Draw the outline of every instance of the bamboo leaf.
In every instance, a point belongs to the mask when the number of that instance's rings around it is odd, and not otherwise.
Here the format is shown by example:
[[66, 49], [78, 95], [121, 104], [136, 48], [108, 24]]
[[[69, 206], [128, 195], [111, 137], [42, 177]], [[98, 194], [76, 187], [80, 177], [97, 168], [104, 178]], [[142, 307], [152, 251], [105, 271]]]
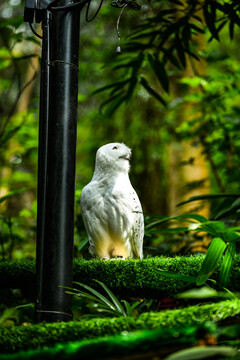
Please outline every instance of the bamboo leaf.
[[134, 77], [129, 84], [128, 91], [127, 90], [126, 98], [125, 98], [128, 103], [129, 101], [132, 97], [134, 91], [138, 83], [138, 81], [137, 77]]
[[232, 268], [234, 263], [234, 259], [236, 251], [236, 244], [237, 243], [233, 242], [229, 244], [228, 245], [227, 250], [224, 256], [223, 262], [221, 267], [219, 279], [219, 282], [221, 286], [225, 287], [228, 285], [230, 278]]
[[199, 273], [196, 284], [198, 286], [203, 285], [213, 273], [217, 265], [220, 260], [222, 255], [225, 250], [227, 245], [221, 238], [217, 237], [213, 239], [209, 248], [206, 255]]
[[141, 83], [143, 87], [147, 90], [148, 93], [154, 97], [165, 106], [166, 106], [166, 103], [160, 95], [152, 88], [144, 77], [141, 77], [140, 83]]
[[167, 92], [169, 91], [169, 83], [168, 78], [164, 65], [155, 57], [153, 57], [150, 53], [148, 56], [148, 60], [151, 67], [155, 74], [158, 79], [159, 83], [162, 85], [163, 89]]
[[175, 41], [176, 48], [178, 56], [179, 59], [184, 69], [186, 66], [186, 58], [184, 50], [182, 44], [178, 35], [179, 34], [176, 34]]
[[123, 96], [116, 96], [115, 98], [105, 111], [104, 114], [107, 118], [111, 116], [112, 116], [112, 115], [120, 106], [125, 100], [125, 95], [121, 95]]
[[234, 197], [239, 196], [240, 198], [240, 194], [238, 193], [236, 194], [209, 194], [194, 196], [191, 197], [187, 200], [176, 205], [179, 206], [180, 206], [190, 202], [195, 201], [209, 199], [227, 198], [232, 198], [230, 197], [236, 198]]
[[208, 28], [212, 35], [212, 37], [219, 41], [218, 31], [217, 30], [215, 26], [216, 14], [216, 5], [215, 7], [212, 3], [210, 9], [212, 11], [209, 11], [209, 6], [208, 2], [205, 2], [203, 8], [203, 12], [205, 21]]
[[150, 229], [149, 233], [152, 234], [164, 233], [168, 233], [183, 232], [191, 230], [188, 228], [190, 227], [175, 227], [177, 228], [161, 229], [153, 230], [151, 231]]
[[131, 78], [129, 78], [123, 81], [119, 81], [112, 84], [107, 85], [96, 90], [92, 92], [92, 96], [93, 95], [100, 92], [111, 89], [112, 88], [120, 89], [126, 85], [124, 84], [126, 84], [131, 81]]

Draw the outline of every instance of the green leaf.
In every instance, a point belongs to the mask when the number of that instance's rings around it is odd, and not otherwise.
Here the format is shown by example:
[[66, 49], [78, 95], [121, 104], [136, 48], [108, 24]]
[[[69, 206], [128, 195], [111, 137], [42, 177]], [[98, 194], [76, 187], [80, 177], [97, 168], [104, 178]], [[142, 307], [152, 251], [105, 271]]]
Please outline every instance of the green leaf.
[[165, 62], [167, 58], [175, 67], [176, 67], [181, 70], [181, 67], [178, 60], [173, 54], [174, 47], [169, 48], [171, 49], [166, 49], [162, 48], [162, 52], [164, 53], [164, 60]]
[[235, 25], [234, 21], [231, 20], [229, 24], [229, 31], [230, 39], [233, 40], [234, 36], [234, 25]]
[[141, 77], [141, 78], [140, 82], [144, 88], [148, 91], [148, 93], [154, 97], [161, 103], [165, 106], [167, 105], [166, 103], [160, 95], [153, 89], [152, 88], [144, 77]]
[[108, 118], [112, 116], [112, 115], [121, 105], [126, 99], [125, 95], [121, 95], [123, 96], [117, 96], [111, 103], [107, 108], [104, 113], [104, 116]]
[[198, 278], [193, 276], [187, 275], [179, 274], [166, 271], [162, 270], [163, 269], [158, 269], [160, 275], [161, 275], [172, 278], [172, 279], [177, 280], [184, 281], [192, 283], [196, 283], [197, 279]]
[[201, 224], [201, 229], [209, 234], [210, 234], [215, 237], [220, 237], [224, 239], [227, 232], [227, 231], [226, 227], [224, 223], [220, 221], [209, 221]]
[[209, 10], [209, 6], [208, 2], [205, 2], [203, 8], [203, 12], [205, 21], [208, 28], [212, 35], [212, 37], [219, 41], [219, 39], [218, 32], [215, 25], [216, 17], [216, 5], [215, 7], [213, 3], [211, 3], [210, 12]]
[[214, 358], [225, 357], [237, 354], [237, 349], [232, 347], [224, 346], [214, 346], [210, 345], [212, 346], [204, 346], [206, 347], [198, 346], [178, 351], [166, 357], [164, 360], [190, 360], [207, 359]]
[[132, 309], [128, 301], [124, 300], [120, 300], [124, 303], [126, 310], [126, 314], [128, 317], [132, 317], [133, 316]]
[[219, 238], [214, 238], [211, 243], [206, 255], [199, 273], [197, 280], [196, 285], [199, 286], [204, 284], [212, 274], [221, 258], [221, 257], [227, 246], [227, 245], [222, 239], [218, 237]]
[[224, 256], [224, 257], [220, 272], [219, 278], [219, 282], [221, 286], [225, 287], [228, 285], [230, 278], [232, 268], [234, 263], [234, 259], [236, 252], [236, 244], [237, 243], [233, 242], [229, 244], [228, 245], [225, 255]]
[[26, 188], [22, 188], [20, 189], [11, 191], [7, 194], [4, 196], [0, 198], [0, 203], [2, 203], [8, 199], [18, 194], [20, 194], [26, 191], [28, 189]]
[[161, 229], [153, 230], [151, 231], [150, 229], [149, 233], [152, 234], [164, 233], [168, 233], [183, 232], [191, 230], [188, 228], [190, 227], [175, 227], [177, 228]]
[[126, 316], [126, 314], [121, 304], [115, 296], [105, 284], [100, 281], [96, 280], [95, 281], [100, 284], [107, 293], [110, 298], [118, 311], [124, 316]]
[[131, 78], [128, 78], [128, 79], [121, 81], [116, 82], [112, 84], [107, 85], [98, 89], [93, 92], [92, 91], [92, 95], [93, 95], [100, 92], [111, 89], [111, 88], [118, 89], [118, 90], [125, 86], [127, 83], [131, 81]]
[[115, 309], [112, 303], [105, 297], [100, 293], [94, 289], [90, 287], [89, 286], [79, 282], [73, 282], [76, 284], [83, 287], [84, 288], [90, 292], [94, 295], [104, 303], [110, 307], [111, 309], [115, 310]]
[[218, 296], [218, 292], [214, 289], [211, 288], [207, 286], [204, 286], [200, 288], [196, 288], [188, 290], [177, 295], [177, 298], [192, 299], [203, 299], [211, 297], [216, 297]]
[[185, 52], [183, 48], [182, 44], [178, 35], [176, 35], [175, 40], [175, 44], [178, 56], [179, 59], [184, 69], [186, 66], [186, 59]]
[[240, 198], [240, 194], [238, 193], [236, 194], [209, 194], [193, 196], [191, 197], [187, 200], [183, 202], [177, 204], [177, 206], [180, 206], [188, 203], [194, 201], [209, 199], [227, 198], [232, 198], [230, 197], [236, 198], [234, 197], [239, 196]]
[[153, 57], [150, 53], [148, 56], [148, 60], [152, 69], [157, 77], [159, 82], [162, 86], [165, 91], [168, 92], [169, 92], [169, 83], [167, 73], [163, 64], [155, 57]]
[[134, 77], [129, 84], [128, 90], [126, 96], [127, 97], [125, 99], [128, 103], [132, 97], [134, 91], [138, 83], [138, 81], [137, 77]]

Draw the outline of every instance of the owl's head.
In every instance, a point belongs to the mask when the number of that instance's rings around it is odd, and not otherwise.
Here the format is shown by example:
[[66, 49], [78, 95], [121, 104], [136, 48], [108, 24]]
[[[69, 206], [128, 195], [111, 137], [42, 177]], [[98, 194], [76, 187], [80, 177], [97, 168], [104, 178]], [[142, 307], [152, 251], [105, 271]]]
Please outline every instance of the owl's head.
[[128, 173], [130, 168], [131, 149], [126, 146], [125, 144], [121, 143], [110, 143], [105, 145], [98, 149], [96, 156], [95, 171], [103, 171], [107, 174], [113, 170], [117, 172], [123, 172]]

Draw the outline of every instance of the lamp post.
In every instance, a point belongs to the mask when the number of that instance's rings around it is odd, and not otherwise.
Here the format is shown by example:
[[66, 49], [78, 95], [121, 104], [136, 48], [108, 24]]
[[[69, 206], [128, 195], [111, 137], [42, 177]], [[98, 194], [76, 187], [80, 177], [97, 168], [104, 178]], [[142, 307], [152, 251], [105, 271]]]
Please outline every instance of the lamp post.
[[39, 131], [38, 186], [37, 246], [36, 270], [37, 276], [35, 313], [36, 321], [66, 321], [72, 319], [71, 304], [71, 296], [65, 293], [65, 289], [60, 286], [72, 286], [72, 267], [74, 220], [75, 173], [76, 151], [76, 133], [77, 111], [79, 42], [80, 24], [80, 12], [86, 1], [79, 3], [74, 8], [71, 0], [49, 1], [39, 1], [26, 0], [24, 20], [30, 24], [34, 21], [41, 22], [43, 31], [42, 42]]

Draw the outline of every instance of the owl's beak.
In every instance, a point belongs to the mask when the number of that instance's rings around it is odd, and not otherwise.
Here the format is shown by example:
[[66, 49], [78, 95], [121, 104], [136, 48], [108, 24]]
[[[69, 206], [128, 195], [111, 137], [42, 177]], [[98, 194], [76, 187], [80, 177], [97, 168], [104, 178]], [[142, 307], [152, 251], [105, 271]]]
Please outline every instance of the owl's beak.
[[130, 156], [132, 155], [129, 154], [125, 154], [127, 155], [123, 155], [118, 158], [124, 159], [130, 161]]

